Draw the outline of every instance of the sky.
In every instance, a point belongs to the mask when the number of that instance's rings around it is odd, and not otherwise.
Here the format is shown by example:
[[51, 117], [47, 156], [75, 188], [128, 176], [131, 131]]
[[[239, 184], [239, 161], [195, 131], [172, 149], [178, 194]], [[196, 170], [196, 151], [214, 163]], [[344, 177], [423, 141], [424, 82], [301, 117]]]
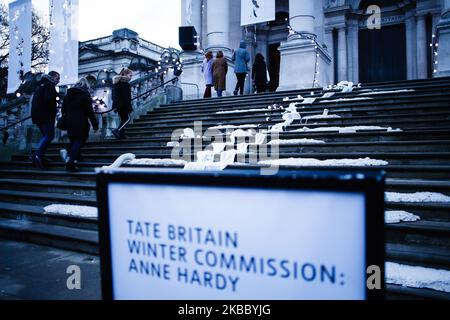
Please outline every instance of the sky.
[[[165, 47], [169, 46], [179, 48], [178, 43], [178, 29], [181, 19], [181, 0], [79, 0], [79, 19], [79, 37], [80, 41], [84, 41], [101, 37], [111, 35], [113, 30], [126, 27], [137, 32], [141, 38]], [[48, 16], [48, 12], [49, 0], [32, 0], [33, 5], [41, 12]], [[8, 0], [0, 0], [0, 2], [7, 4], [14, 1]]]

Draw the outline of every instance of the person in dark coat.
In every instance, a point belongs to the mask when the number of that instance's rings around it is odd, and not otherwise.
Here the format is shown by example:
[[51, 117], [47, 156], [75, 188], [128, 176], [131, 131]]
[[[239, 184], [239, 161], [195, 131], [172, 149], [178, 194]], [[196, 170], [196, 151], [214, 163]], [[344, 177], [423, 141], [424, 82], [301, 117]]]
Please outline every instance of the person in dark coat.
[[44, 158], [48, 146], [54, 138], [55, 134], [55, 120], [57, 113], [57, 94], [56, 87], [60, 80], [60, 74], [52, 70], [48, 75], [44, 75], [39, 83], [38, 87], [35, 92], [32, 99], [31, 115], [33, 123], [38, 126], [42, 136], [37, 151], [30, 156], [30, 158], [35, 166], [41, 169], [45, 169]]
[[73, 88], [69, 89], [63, 103], [62, 112], [67, 128], [68, 136], [71, 143], [69, 149], [66, 165], [66, 170], [70, 172], [78, 172], [80, 169], [76, 167], [75, 162], [79, 157], [81, 149], [89, 137], [89, 133], [92, 125], [94, 131], [98, 131], [98, 123], [93, 111], [92, 100], [89, 90], [89, 84], [86, 78], [81, 78]]
[[125, 127], [131, 120], [132, 107], [131, 96], [131, 87], [130, 82], [132, 78], [133, 74], [131, 70], [123, 68], [119, 75], [113, 78], [113, 107], [120, 116], [121, 122], [118, 129], [112, 131], [113, 135], [118, 139], [125, 139]]
[[227, 90], [226, 89], [226, 77], [228, 70], [228, 65], [226, 60], [222, 51], [218, 51], [216, 55], [216, 59], [214, 61], [212, 65], [213, 76], [214, 82], [214, 86], [218, 97], [222, 97], [223, 91]]
[[268, 80], [267, 77], [267, 67], [266, 63], [262, 54], [258, 53], [255, 57], [255, 61], [253, 65], [252, 72], [252, 79], [257, 91], [257, 93], [262, 93], [266, 91], [267, 87]]

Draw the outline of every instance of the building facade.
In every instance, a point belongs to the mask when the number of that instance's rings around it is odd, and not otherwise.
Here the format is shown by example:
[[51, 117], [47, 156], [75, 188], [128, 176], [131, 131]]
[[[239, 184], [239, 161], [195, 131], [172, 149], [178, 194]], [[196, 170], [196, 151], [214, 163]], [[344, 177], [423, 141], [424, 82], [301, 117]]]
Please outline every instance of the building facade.
[[[185, 71], [183, 80], [203, 85], [199, 66], [203, 58], [202, 53], [208, 50], [223, 50], [230, 61], [232, 50], [238, 48], [240, 40], [245, 40], [253, 61], [255, 53], [262, 53], [267, 60], [271, 81], [269, 90], [280, 90], [330, 85], [343, 81], [351, 81], [357, 83], [419, 79], [450, 75], [450, 59], [446, 57], [450, 54], [449, 18], [450, 0], [369, 0], [276, 0], [276, 21], [242, 27], [240, 25], [241, 0], [182, 0], [182, 26], [194, 26], [199, 36], [199, 50], [195, 52], [185, 52]], [[235, 82], [232, 73], [228, 75], [229, 82], [228, 91], [232, 91]], [[247, 94], [252, 90], [249, 79], [247, 85]]]

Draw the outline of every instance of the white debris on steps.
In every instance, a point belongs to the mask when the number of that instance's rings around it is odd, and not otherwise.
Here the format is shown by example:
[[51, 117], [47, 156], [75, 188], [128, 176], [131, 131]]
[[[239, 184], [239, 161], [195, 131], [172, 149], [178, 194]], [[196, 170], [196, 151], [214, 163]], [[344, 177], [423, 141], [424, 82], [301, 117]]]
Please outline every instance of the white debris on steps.
[[281, 139], [272, 140], [270, 143], [269, 141], [269, 145], [289, 145], [308, 144], [325, 144], [325, 141], [312, 139], [308, 139], [304, 138], [306, 139], [298, 139], [280, 140]]
[[225, 143], [214, 143], [212, 144], [213, 148], [213, 151], [215, 154], [219, 154], [225, 149], [226, 145]]
[[306, 100], [305, 98], [301, 104], [305, 104], [303, 105], [309, 104], [313, 104], [316, 100], [316, 98], [306, 98]]
[[[185, 164], [184, 170], [191, 171], [221, 171], [225, 169], [229, 165], [234, 163], [238, 151], [234, 150], [229, 150], [227, 151], [222, 151], [220, 154], [220, 162], [214, 162], [215, 158], [215, 154], [214, 151], [202, 151], [197, 153], [197, 161], [188, 163]], [[247, 146], [248, 149], [248, 143]]]
[[301, 120], [301, 115], [298, 113], [297, 108], [297, 104], [295, 103], [291, 103], [286, 111], [282, 115], [282, 117], [284, 121], [283, 123], [279, 123], [273, 126], [267, 131], [264, 133], [278, 133], [282, 132], [296, 120], [302, 121]]
[[385, 220], [386, 224], [394, 224], [402, 222], [415, 222], [420, 220], [421, 218], [418, 216], [408, 212], [404, 211], [386, 211], [385, 214]]
[[265, 134], [261, 133], [257, 133], [255, 136], [255, 144], [258, 145], [262, 145], [266, 139], [268, 137]]
[[406, 93], [415, 92], [415, 90], [413, 89], [403, 89], [405, 90], [387, 91], [376, 91], [368, 92], [360, 94], [360, 96], [371, 95], [387, 94], [402, 93]]
[[349, 127], [325, 127], [311, 128], [303, 127], [305, 128], [289, 131], [290, 132], [328, 132], [351, 133], [355, 133], [358, 131], [380, 131], [385, 130], [388, 132], [399, 132], [403, 131], [400, 129], [394, 129], [390, 127], [389, 128], [376, 126], [351, 126]]
[[336, 159], [322, 160], [306, 158], [286, 158], [288, 159], [269, 160], [258, 162], [262, 165], [266, 165], [291, 166], [296, 166], [300, 167], [304, 166], [319, 167], [329, 167], [327, 166], [336, 167], [340, 167], [342, 166], [347, 167], [351, 167], [355, 166], [358, 167], [381, 166], [387, 166], [388, 162], [381, 160], [377, 160], [368, 158], [362, 159]]
[[183, 133], [180, 138], [183, 139], [195, 139], [195, 134], [193, 130], [194, 129], [189, 128], [185, 128]]
[[123, 164], [126, 164], [130, 166], [179, 166], [183, 165], [183, 167], [186, 163], [187, 162], [183, 160], [167, 159], [136, 159], [128, 161], [127, 161]]
[[445, 195], [440, 193], [427, 192], [405, 193], [400, 193], [386, 192], [386, 202], [401, 202], [410, 203], [433, 202], [439, 202], [450, 203], [450, 196]]
[[128, 153], [126, 154], [124, 154], [118, 157], [111, 165], [102, 167], [102, 169], [114, 169], [119, 168], [124, 164], [129, 162], [130, 161], [135, 160], [136, 156], [134, 154]]
[[52, 214], [69, 216], [87, 218], [98, 218], [98, 212], [97, 208], [93, 207], [86, 206], [68, 205], [53, 204], [45, 207], [44, 210], [44, 214]]
[[235, 143], [237, 138], [242, 137], [253, 137], [254, 134], [253, 133], [251, 130], [245, 131], [241, 129], [240, 129], [233, 131], [230, 136], [230, 138], [232, 143]]
[[328, 92], [324, 94], [321, 98], [326, 98], [324, 99], [329, 98], [330, 98], [334, 96], [335, 94], [335, 92]]
[[167, 147], [174, 147], [172, 148], [176, 147], [179, 147], [180, 145], [180, 143], [176, 141], [172, 141], [167, 143]]
[[288, 97], [284, 98], [283, 101], [284, 102], [300, 101], [304, 100], [303, 96], [299, 95], [297, 97], [292, 99]]
[[450, 293], [450, 271], [444, 270], [434, 269], [415, 266], [401, 265], [396, 263], [388, 262], [386, 264], [386, 283], [406, 287], [422, 289], [430, 289]]
[[323, 114], [321, 115], [316, 115], [303, 117], [303, 120], [305, 120], [305, 123], [306, 125], [309, 120], [324, 119], [338, 119], [342, 118], [338, 115], [330, 115], [328, 109], [324, 109]]

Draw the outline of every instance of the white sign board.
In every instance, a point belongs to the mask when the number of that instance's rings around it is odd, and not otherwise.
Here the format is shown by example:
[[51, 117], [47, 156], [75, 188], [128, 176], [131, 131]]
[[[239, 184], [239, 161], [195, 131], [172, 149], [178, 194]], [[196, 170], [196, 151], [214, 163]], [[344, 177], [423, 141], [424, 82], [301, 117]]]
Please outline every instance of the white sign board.
[[78, 80], [78, 59], [79, 41], [78, 29], [79, 17], [79, 0], [50, 0], [50, 31], [49, 54], [49, 71], [57, 71], [61, 76], [60, 85], [68, 85], [75, 84]]
[[10, 43], [9, 50], [8, 73], [8, 82], [7, 93], [13, 93], [18, 89], [22, 82], [21, 77], [31, 70], [32, 46], [31, 40], [32, 34], [32, 5], [31, 0], [19, 0], [9, 4], [9, 35]]
[[271, 21], [275, 21], [275, 0], [241, 0], [241, 26], [250, 25]]
[[166, 185], [158, 185], [114, 182], [108, 185], [111, 268], [114, 299], [185, 300], [245, 300], [366, 299], [366, 270], [365, 193], [320, 191]]

